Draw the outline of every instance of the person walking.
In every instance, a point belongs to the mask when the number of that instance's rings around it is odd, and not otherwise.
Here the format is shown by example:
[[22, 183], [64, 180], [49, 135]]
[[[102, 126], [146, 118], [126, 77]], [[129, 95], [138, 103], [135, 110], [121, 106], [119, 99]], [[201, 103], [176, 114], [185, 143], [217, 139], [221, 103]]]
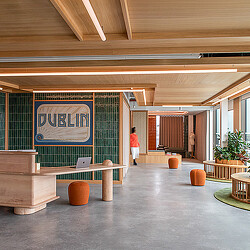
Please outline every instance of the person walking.
[[136, 129], [137, 128], [133, 127], [131, 132], [133, 132], [130, 135], [130, 143], [131, 151], [133, 159], [133, 165], [137, 165], [136, 160], [136, 158], [139, 158], [139, 149], [140, 145], [138, 141], [138, 136], [136, 134]]

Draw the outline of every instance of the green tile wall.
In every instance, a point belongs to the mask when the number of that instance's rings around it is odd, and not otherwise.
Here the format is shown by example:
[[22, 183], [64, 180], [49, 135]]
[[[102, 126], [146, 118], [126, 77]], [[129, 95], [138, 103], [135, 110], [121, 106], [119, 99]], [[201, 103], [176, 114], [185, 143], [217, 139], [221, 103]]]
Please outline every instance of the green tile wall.
[[[107, 93], [99, 93], [95, 95], [95, 162], [99, 163], [106, 159], [110, 159], [115, 163], [119, 163], [119, 94]], [[40, 156], [39, 159], [41, 166], [57, 166], [74, 165], [76, 162], [79, 156], [85, 157], [92, 156], [92, 147], [73, 147], [69, 146], [63, 147], [55, 147], [52, 146], [48, 147], [35, 147]], [[66, 93], [64, 94], [35, 94], [35, 100], [86, 100], [94, 98], [92, 93]], [[77, 173], [79, 174], [62, 175], [57, 177], [60, 179], [91, 179], [92, 177], [91, 173]], [[119, 180], [119, 170], [114, 170], [114, 180]], [[100, 180], [102, 177], [100, 171], [95, 174], [95, 179]]]
[[5, 93], [0, 93], [0, 150], [4, 150], [5, 148]]
[[[106, 159], [110, 159], [115, 163], [119, 163], [119, 94], [115, 93], [95, 93], [95, 163], [101, 163]], [[32, 149], [32, 122], [33, 100], [33, 94], [24, 94], [9, 94], [9, 149]], [[88, 157], [88, 156], [92, 157], [92, 147], [81, 147], [75, 146], [57, 147], [51, 146], [49, 147], [35, 147], [39, 154], [38, 160], [41, 164], [41, 166], [58, 166], [73, 165], [76, 163], [78, 156]], [[94, 98], [92, 93], [67, 93], [63, 94], [35, 94], [35, 100], [88, 100]], [[91, 179], [91, 173], [78, 173], [76, 174], [58, 176], [61, 179]], [[4, 147], [1, 142], [4, 142], [4, 126], [4, 112], [3, 115], [3, 120], [0, 119], [0, 147]], [[0, 97], [0, 115], [4, 110], [4, 93]], [[119, 170], [114, 170], [114, 180], [119, 180]], [[95, 172], [95, 179], [102, 179], [101, 172]]]
[[[82, 156], [85, 157], [92, 157], [92, 147], [71, 147], [67, 146], [63, 147], [59, 146], [52, 146], [48, 147], [41, 146], [37, 147], [36, 148], [38, 154], [38, 161], [40, 162], [41, 166], [52, 167], [68, 166], [75, 165], [77, 161], [78, 157]], [[92, 179], [92, 173], [78, 173], [74, 174], [70, 174], [57, 176], [57, 179], [73, 179], [88, 180]]]
[[[95, 96], [95, 159], [96, 163], [101, 163], [106, 159], [110, 159], [114, 163], [119, 163], [119, 93], [96, 93]], [[119, 170], [113, 170], [113, 180], [119, 180]], [[100, 180], [102, 177], [102, 172], [98, 170], [95, 174], [95, 179]]]
[[17, 93], [14, 94], [10, 93], [9, 96], [9, 137], [8, 141], [10, 150], [21, 149], [32, 149], [32, 127], [33, 99], [33, 94], [29, 94]]
[[35, 94], [35, 100], [86, 100], [93, 99], [93, 94], [91, 93], [58, 93], [60, 94], [52, 93], [37, 93], [39, 94]]

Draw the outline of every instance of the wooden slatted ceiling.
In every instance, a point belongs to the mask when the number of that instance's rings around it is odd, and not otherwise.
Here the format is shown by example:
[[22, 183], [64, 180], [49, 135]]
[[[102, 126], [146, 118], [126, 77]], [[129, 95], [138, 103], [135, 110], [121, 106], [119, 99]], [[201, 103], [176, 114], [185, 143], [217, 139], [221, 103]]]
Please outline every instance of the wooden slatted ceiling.
[[214, 0], [210, 1], [190, 0], [178, 0], [174, 1], [170, 0], [129, 0], [128, 3], [133, 32], [157, 32], [180, 31], [195, 31], [228, 30], [249, 29], [249, 25], [250, 1], [246, 0]]
[[76, 6], [82, 6], [81, 0], [50, 0], [65, 2], [70, 7], [76, 10], [85, 42], [79, 41], [49, 0], [0, 0], [0, 34], [1, 38], [0, 45], [0, 56], [31, 56], [102, 54], [130, 54], [175, 53], [214, 52], [237, 52], [250, 51], [250, 25], [249, 20], [250, 0], [225, 0], [211, 1], [195, 0], [191, 1], [181, 0], [175, 1], [167, 0], [163, 1], [157, 0], [127, 0], [129, 17], [134, 40], [128, 40], [120, 0], [90, 0], [92, 5], [107, 37], [106, 43], [101, 41], [85, 9]]
[[[216, 1], [190, 0], [192, 1], [180, 0], [175, 1], [169, 0], [135, 0], [128, 0], [128, 10], [133, 33], [143, 33], [147, 32], [151, 33], [186, 32], [191, 32], [201, 33], [212, 32], [215, 34], [219, 31], [225, 32], [240, 31], [245, 30], [249, 35], [250, 22], [249, 24], [250, 1], [246, 0], [220, 0]], [[57, 12], [49, 0], [10, 0], [0, 0], [0, 18], [1, 22], [0, 33], [1, 36], [26, 35], [63, 35], [72, 34], [66, 24]], [[90, 0], [93, 8], [106, 34], [125, 34], [126, 30], [121, 7], [120, 0]], [[83, 20], [84, 34], [88, 35], [97, 33], [86, 11], [82, 6], [81, 0], [57, 0], [65, 3], [66, 7], [76, 9], [79, 19]]]
[[[107, 38], [106, 42], [101, 41], [87, 13], [80, 0], [50, 0], [64, 2], [67, 10], [72, 10], [73, 15], [79, 29], [80, 39], [75, 36], [71, 26], [65, 21], [49, 0], [0, 0], [0, 57], [13, 56], [60, 56], [136, 54], [194, 53], [209, 52], [239, 52], [250, 51], [250, 24], [249, 20], [250, 6], [250, 0], [214, 0], [210, 1], [196, 0], [164, 0], [90, 0], [93, 7]], [[224, 73], [213, 74], [138, 75], [106, 76], [26, 77], [4, 77], [0, 79], [9, 83], [31, 88], [38, 87], [77, 87], [82, 88], [89, 86], [120, 84], [159, 84], [155, 91], [147, 91], [147, 100], [156, 105], [174, 103], [201, 103], [248, 73]], [[120, 1], [127, 3], [127, 13], [130, 23], [132, 40], [128, 40], [129, 35], [126, 30], [125, 23]], [[249, 72], [249, 66], [245, 61], [239, 69], [243, 72]], [[147, 66], [155, 66], [153, 61], [147, 60]], [[215, 67], [220, 64], [215, 61], [208, 66]], [[139, 102], [143, 104], [143, 96], [138, 94]], [[237, 64], [238, 58], [233, 62], [223, 64], [225, 65]], [[187, 67], [194, 62], [188, 61], [183, 64]], [[133, 66], [126, 63], [122, 61], [121, 66]], [[12, 67], [11, 64], [3, 64], [5, 68]], [[180, 65], [172, 62], [165, 65]], [[118, 62], [114, 62], [113, 67]]]
[[54, 9], [51, 3], [47, 0], [0, 0], [0, 37], [27, 36], [38, 36], [51, 35], [55, 36], [66, 35], [70, 35], [73, 33], [68, 26], [60, 16], [58, 12]]
[[[71, 28], [75, 32], [75, 26], [78, 30], [83, 39], [85, 39], [86, 35], [98, 35], [97, 31], [82, 1], [83, 0], [50, 0], [55, 7]], [[98, 13], [97, 17], [105, 33], [126, 33], [125, 28], [119, 1], [117, 0], [104, 0], [100, 1], [94, 0], [91, 3], [95, 13]]]
[[[154, 104], [157, 105], [175, 103], [200, 103], [222, 90], [234, 82], [248, 74], [246, 73], [211, 73], [207, 74], [178, 74], [156, 75], [127, 75], [105, 76], [62, 76], [16, 77], [0, 77], [0, 80], [14, 84], [18, 84], [22, 88], [78, 88], [84, 88], [97, 85], [103, 85], [103, 86], [116, 84], [116, 86], [122, 86], [127, 85], [132, 86], [138, 84], [144, 85], [145, 87], [149, 84], [157, 84], [154, 96], [149, 91], [146, 98], [152, 100], [154, 97]], [[140, 103], [143, 105], [143, 99], [141, 95]]]
[[92, 0], [90, 1], [92, 5], [92, 6], [95, 11], [101, 26], [103, 26], [104, 33], [111, 34], [126, 34], [125, 24], [123, 18], [120, 2], [119, 0]]
[[[96, 41], [90, 40], [83, 43], [78, 40], [73, 34], [66, 36], [56, 36], [42, 37], [44, 36], [5, 37], [1, 38], [0, 45], [0, 57], [19, 56], [23, 57], [28, 56], [66, 56], [89, 55], [107, 55], [112, 54], [116, 55], [121, 54], [157, 54], [180, 53], [226, 52], [246, 52], [250, 51], [250, 37], [238, 38], [214, 38], [181, 39], [183, 38], [175, 39], [133, 40], [128, 41], [126, 33], [118, 36], [106, 34], [108, 41], [104, 42], [103, 43], [98, 36], [93, 39], [99, 39]], [[111, 40], [113, 39], [119, 39], [117, 40]]]

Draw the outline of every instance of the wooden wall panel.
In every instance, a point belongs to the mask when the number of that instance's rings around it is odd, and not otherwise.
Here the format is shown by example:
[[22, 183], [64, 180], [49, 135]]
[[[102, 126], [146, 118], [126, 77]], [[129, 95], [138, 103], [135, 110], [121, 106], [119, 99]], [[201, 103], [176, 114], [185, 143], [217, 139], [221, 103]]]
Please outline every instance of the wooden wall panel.
[[201, 161], [207, 160], [206, 159], [206, 140], [207, 134], [206, 136], [207, 126], [207, 111], [200, 113], [197, 115], [196, 116], [196, 133], [195, 150], [196, 158]]
[[147, 115], [147, 111], [134, 111], [132, 114], [133, 119], [132, 124], [133, 127], [136, 127], [136, 134], [138, 135], [138, 139], [140, 144], [140, 153], [145, 154], [147, 153], [147, 121], [148, 117]]

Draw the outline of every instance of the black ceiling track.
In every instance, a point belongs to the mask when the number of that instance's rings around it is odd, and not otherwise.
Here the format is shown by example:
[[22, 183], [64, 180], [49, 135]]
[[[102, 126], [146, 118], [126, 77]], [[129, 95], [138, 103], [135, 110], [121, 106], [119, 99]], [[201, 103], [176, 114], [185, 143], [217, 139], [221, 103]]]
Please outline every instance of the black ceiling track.
[[201, 53], [201, 56], [202, 58], [207, 57], [247, 57], [249, 56], [250, 58], [250, 52], [240, 52], [238, 53]]

